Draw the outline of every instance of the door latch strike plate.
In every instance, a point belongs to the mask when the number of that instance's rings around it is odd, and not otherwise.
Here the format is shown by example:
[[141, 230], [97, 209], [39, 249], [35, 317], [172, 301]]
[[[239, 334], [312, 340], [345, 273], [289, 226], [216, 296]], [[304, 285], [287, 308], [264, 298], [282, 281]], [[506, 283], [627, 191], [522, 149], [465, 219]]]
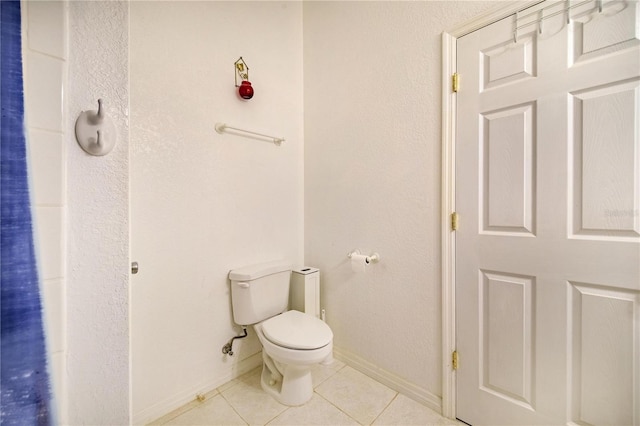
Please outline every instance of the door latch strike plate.
[[452, 356], [452, 366], [453, 370], [457, 370], [459, 366], [459, 362], [458, 355], [457, 351], [453, 351]]

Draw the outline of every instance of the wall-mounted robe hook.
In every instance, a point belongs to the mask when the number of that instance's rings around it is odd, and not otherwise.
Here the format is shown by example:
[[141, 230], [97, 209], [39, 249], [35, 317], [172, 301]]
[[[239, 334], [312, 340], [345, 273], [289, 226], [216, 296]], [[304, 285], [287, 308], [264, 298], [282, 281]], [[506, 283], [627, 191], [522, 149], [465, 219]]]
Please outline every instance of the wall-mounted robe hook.
[[92, 155], [99, 156], [108, 154], [113, 148], [116, 142], [116, 133], [114, 124], [104, 111], [102, 99], [98, 99], [98, 110], [82, 111], [76, 122], [75, 128], [76, 138], [83, 150]]

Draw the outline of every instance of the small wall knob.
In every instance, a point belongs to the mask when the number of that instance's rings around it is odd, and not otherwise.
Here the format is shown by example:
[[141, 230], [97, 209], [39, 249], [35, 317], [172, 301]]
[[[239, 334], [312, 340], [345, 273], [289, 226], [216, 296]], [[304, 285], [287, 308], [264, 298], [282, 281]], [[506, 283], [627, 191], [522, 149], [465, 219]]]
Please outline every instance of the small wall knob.
[[116, 138], [116, 132], [114, 124], [106, 114], [102, 105], [103, 101], [99, 98], [97, 110], [82, 111], [76, 122], [75, 128], [76, 138], [79, 144], [85, 152], [95, 156], [100, 156], [108, 154], [115, 146]]
[[135, 261], [131, 263], [131, 273], [133, 274], [137, 274], [139, 270], [139, 266], [138, 262], [135, 262]]

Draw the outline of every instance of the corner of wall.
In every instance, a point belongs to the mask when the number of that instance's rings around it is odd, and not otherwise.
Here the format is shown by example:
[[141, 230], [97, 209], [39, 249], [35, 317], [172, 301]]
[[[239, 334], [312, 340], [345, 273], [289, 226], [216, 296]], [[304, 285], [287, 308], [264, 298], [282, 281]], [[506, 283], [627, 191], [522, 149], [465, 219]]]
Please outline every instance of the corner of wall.
[[[69, 68], [66, 95], [68, 114], [66, 121], [68, 218], [67, 283], [68, 330], [67, 334], [68, 420], [72, 424], [128, 424], [130, 420], [129, 327], [129, 216], [128, 204], [129, 154], [128, 146], [129, 124], [128, 35], [129, 3], [124, 1], [94, 2], [69, 2]], [[80, 111], [96, 109], [98, 97], [104, 100], [103, 107], [116, 126], [117, 142], [112, 152], [102, 157], [89, 156], [79, 147], [74, 136], [75, 121]]]

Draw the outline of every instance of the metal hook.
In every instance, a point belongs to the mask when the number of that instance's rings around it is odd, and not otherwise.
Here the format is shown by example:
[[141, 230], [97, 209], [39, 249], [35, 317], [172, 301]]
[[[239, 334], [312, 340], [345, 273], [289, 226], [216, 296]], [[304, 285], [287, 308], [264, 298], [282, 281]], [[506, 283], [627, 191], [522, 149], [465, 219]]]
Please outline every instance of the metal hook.
[[104, 120], [105, 114], [102, 105], [102, 99], [98, 99], [98, 109], [96, 113], [94, 114], [88, 114], [88, 120], [93, 124], [99, 124]]
[[596, 2], [598, 9], [598, 13], [602, 13], [603, 8], [603, 4], [602, 0], [597, 0]]

